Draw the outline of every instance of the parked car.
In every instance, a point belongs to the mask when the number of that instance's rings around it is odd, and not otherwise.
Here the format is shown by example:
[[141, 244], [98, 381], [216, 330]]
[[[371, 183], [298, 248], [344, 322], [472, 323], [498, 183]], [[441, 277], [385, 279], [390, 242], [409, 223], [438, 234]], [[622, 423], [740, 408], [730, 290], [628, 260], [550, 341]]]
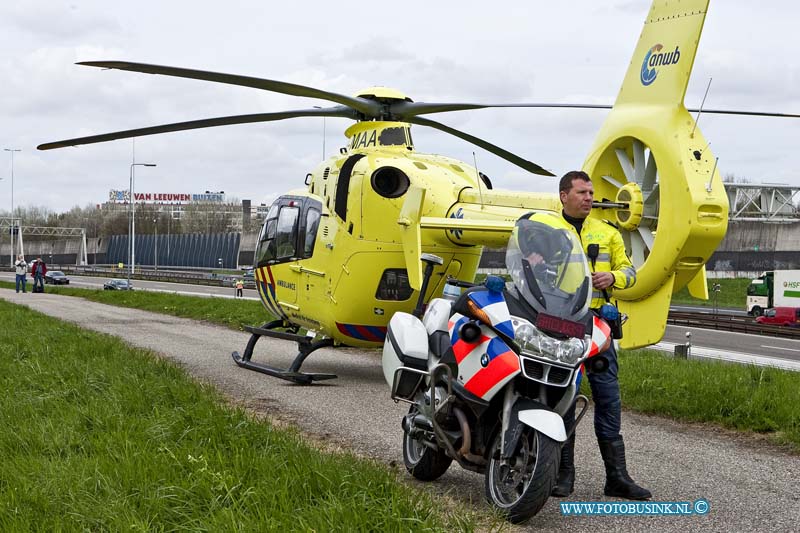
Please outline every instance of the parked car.
[[240, 276], [226, 276], [222, 278], [222, 286], [227, 287], [235, 287], [237, 281], [241, 279], [244, 288], [252, 289], [256, 288], [254, 273], [252, 269], [246, 271]]
[[103, 286], [103, 290], [133, 290], [132, 284], [129, 284], [128, 280], [124, 279], [113, 279], [106, 282]]
[[45, 274], [44, 279], [46, 284], [52, 284], [56, 285], [65, 284], [69, 284], [70, 280], [62, 271], [49, 271]]
[[237, 279], [235, 276], [224, 276], [221, 283], [223, 287], [234, 287]]
[[256, 286], [255, 281], [254, 270], [250, 269], [244, 272], [243, 277], [244, 288], [255, 288]]
[[800, 325], [800, 308], [792, 307], [775, 307], [765, 310], [762, 316], [755, 317], [756, 322], [763, 324], [767, 324], [789, 326], [796, 326]]

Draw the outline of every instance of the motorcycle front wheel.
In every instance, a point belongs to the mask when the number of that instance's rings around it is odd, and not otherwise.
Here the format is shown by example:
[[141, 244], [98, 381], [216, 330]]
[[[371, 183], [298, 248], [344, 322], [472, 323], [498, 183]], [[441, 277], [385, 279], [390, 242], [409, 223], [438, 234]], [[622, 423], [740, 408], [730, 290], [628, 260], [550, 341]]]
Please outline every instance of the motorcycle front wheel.
[[[403, 439], [403, 456], [405, 467], [410, 474], [417, 479], [424, 481], [432, 481], [442, 476], [448, 469], [453, 460], [446, 454], [442, 448], [434, 449], [426, 445], [419, 440], [412, 438], [408, 432], [404, 432]], [[417, 410], [415, 406], [411, 406], [410, 414], [416, 414]]]
[[525, 426], [512, 456], [508, 459], [502, 459], [500, 452], [502, 437], [499, 432], [495, 438], [490, 451], [489, 460], [485, 474], [485, 494], [489, 503], [498, 508], [511, 523], [521, 523], [535, 515], [542, 508], [549, 497], [557, 479], [559, 446], [557, 442], [532, 428]]

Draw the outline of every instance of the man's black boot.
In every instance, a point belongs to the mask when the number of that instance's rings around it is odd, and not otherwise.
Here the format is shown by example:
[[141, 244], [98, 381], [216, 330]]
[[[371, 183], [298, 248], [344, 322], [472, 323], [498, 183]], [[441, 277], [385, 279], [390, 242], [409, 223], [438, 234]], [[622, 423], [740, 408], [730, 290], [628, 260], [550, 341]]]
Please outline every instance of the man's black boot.
[[575, 437], [574, 434], [562, 445], [557, 482], [551, 491], [551, 495], [557, 497], [568, 497], [574, 490], [575, 469], [574, 462], [574, 453]]
[[643, 500], [651, 498], [651, 492], [635, 483], [628, 474], [626, 466], [624, 441], [621, 436], [613, 440], [598, 440], [599, 446], [606, 470], [606, 482], [604, 490], [605, 495], [635, 500]]

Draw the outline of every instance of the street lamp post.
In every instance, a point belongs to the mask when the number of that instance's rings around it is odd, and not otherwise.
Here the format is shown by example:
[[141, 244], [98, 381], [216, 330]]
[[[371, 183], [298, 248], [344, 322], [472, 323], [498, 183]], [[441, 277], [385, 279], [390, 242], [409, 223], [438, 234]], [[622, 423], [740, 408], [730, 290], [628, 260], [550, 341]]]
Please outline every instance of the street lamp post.
[[14, 153], [22, 151], [20, 149], [4, 148], [4, 151], [10, 152], [11, 156], [11, 227], [11, 265], [13, 268], [15, 255], [14, 246], [14, 238], [16, 226], [14, 216]]
[[148, 163], [131, 163], [130, 168], [129, 197], [129, 210], [130, 214], [129, 233], [130, 246], [129, 251], [128, 287], [130, 288], [130, 282], [134, 267], [135, 257], [135, 247], [134, 243], [135, 237], [135, 208], [134, 179], [134, 166], [156, 167], [156, 164]]
[[154, 224], [154, 240], [155, 238], [154, 247], [154, 263], [155, 271], [158, 271], [158, 234], [157, 230], [158, 220], [157, 218], [153, 220]]
[[170, 206], [168, 220], [167, 244], [167, 256], [166, 260], [167, 266], [172, 266], [171, 263], [170, 242], [171, 238], [171, 222], [173, 210], [172, 212], [172, 206]]

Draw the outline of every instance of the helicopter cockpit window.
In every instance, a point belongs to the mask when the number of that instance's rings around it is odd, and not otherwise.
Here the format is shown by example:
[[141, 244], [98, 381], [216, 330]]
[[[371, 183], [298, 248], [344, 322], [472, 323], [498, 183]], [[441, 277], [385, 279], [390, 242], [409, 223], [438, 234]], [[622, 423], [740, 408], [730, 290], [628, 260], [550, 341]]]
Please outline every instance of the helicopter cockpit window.
[[376, 293], [375, 298], [379, 300], [400, 301], [408, 300], [413, 295], [413, 290], [409, 283], [407, 269], [386, 269], [381, 278]]
[[262, 266], [274, 261], [277, 256], [275, 237], [276, 237], [277, 221], [279, 205], [276, 203], [271, 206], [266, 219], [259, 236], [257, 251], [256, 256], [258, 266]]
[[276, 257], [279, 260], [296, 256], [297, 225], [299, 210], [297, 207], [291, 207], [285, 206], [281, 208], [277, 221], [276, 235], [275, 239]]
[[306, 232], [305, 237], [303, 258], [310, 258], [313, 253], [316, 236], [320, 221], [321, 214], [318, 210], [312, 208], [308, 210], [306, 217]]
[[379, 144], [383, 146], [404, 145], [406, 144], [406, 137], [405, 128], [401, 127], [390, 127], [382, 130], [379, 137]]

